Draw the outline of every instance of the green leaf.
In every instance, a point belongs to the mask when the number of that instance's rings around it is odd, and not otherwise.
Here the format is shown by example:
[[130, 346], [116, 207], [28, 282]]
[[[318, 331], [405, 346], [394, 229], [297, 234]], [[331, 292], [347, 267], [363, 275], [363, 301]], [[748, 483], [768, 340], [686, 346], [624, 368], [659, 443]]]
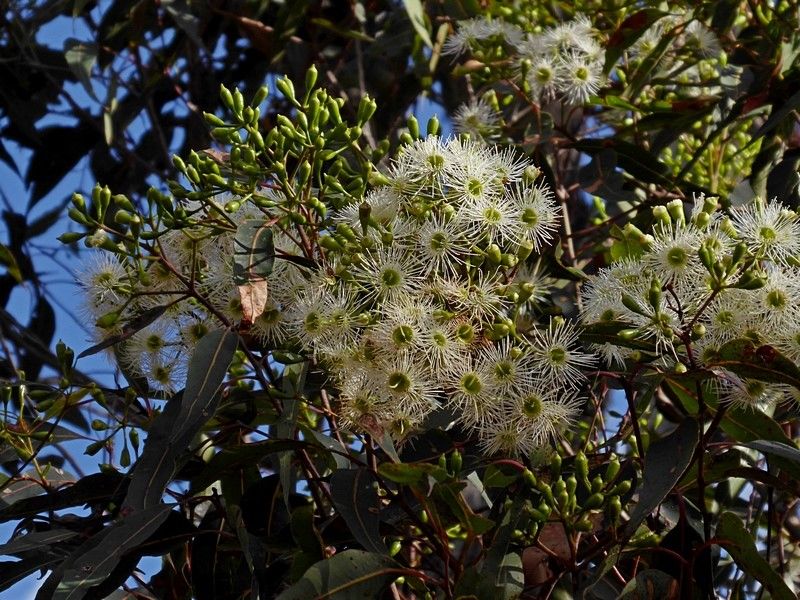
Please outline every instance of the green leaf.
[[678, 582], [674, 577], [656, 569], [646, 569], [639, 572], [633, 580], [629, 581], [618, 597], [621, 600], [653, 600], [663, 598], [676, 598], [680, 588]]
[[429, 32], [427, 27], [426, 20], [421, 0], [402, 0], [409, 18], [413, 26], [420, 38], [429, 48], [433, 47]]
[[491, 488], [495, 487], [500, 488], [506, 488], [519, 479], [519, 473], [515, 471], [511, 474], [506, 474], [499, 468], [491, 464], [487, 466], [482, 479], [482, 482], [485, 488]]
[[204, 46], [200, 33], [201, 19], [196, 13], [198, 7], [184, 0], [161, 0], [161, 4], [172, 18], [177, 26], [187, 35], [198, 48], [203, 48]]
[[768, 440], [754, 440], [749, 442], [740, 444], [740, 445], [757, 450], [765, 454], [780, 457], [800, 465], [800, 450], [794, 446], [779, 442]]
[[275, 255], [272, 230], [271, 225], [267, 220], [249, 219], [242, 222], [237, 229], [234, 240], [234, 285], [246, 285], [253, 281], [266, 279], [272, 271]]
[[306, 441], [276, 439], [238, 445], [224, 448], [213, 456], [199, 474], [192, 479], [190, 489], [194, 492], [200, 492], [221, 478], [224, 473], [236, 471], [247, 465], [257, 465], [264, 458], [270, 454], [312, 448]]
[[[768, 440], [778, 442], [784, 445], [791, 446], [793, 442], [786, 434], [780, 424], [771, 417], [760, 410], [752, 410], [731, 406], [727, 410], [720, 424], [723, 431], [736, 441], [742, 443], [758, 440]], [[677, 396], [681, 403], [689, 412], [697, 413], [699, 406], [694, 393], [684, 387], [677, 381], [668, 379], [668, 390]], [[781, 457], [776, 455], [770, 463], [800, 479], [800, 466]], [[718, 409], [716, 399], [709, 396], [706, 400], [708, 408], [715, 413]]]
[[180, 425], [201, 421], [205, 422], [212, 416], [208, 411], [208, 406], [223, 382], [238, 345], [238, 334], [228, 329], [220, 329], [211, 331], [201, 338], [197, 345], [189, 362], [186, 384], [181, 401], [181, 410], [179, 415]]
[[716, 537], [720, 545], [724, 546], [737, 564], [744, 572], [758, 580], [770, 593], [774, 600], [796, 600], [796, 596], [777, 573], [761, 555], [757, 549], [752, 535], [748, 532], [743, 523], [734, 513], [727, 511], [720, 516], [716, 531]]
[[643, 59], [636, 70], [628, 79], [630, 82], [625, 91], [624, 96], [629, 99], [633, 99], [637, 97], [646, 83], [656, 74], [658, 65], [675, 39], [674, 32], [670, 31], [665, 33], [654, 49]]
[[310, 600], [314, 599], [349, 600], [357, 598], [380, 598], [383, 590], [398, 576], [406, 571], [388, 556], [351, 549], [337, 554], [330, 558], [318, 562], [308, 569], [300, 580], [290, 588], [279, 595], [276, 600]]
[[624, 51], [636, 42], [650, 27], [655, 21], [669, 14], [654, 8], [646, 8], [629, 16], [619, 25], [606, 44], [606, 56], [604, 66], [604, 72], [609, 73]]
[[65, 529], [53, 529], [48, 531], [36, 531], [20, 536], [14, 538], [5, 544], [0, 545], [0, 555], [13, 555], [30, 551], [31, 550], [42, 550], [51, 545], [77, 536], [79, 532]]
[[439, 501], [446, 506], [458, 522], [473, 535], [479, 535], [488, 531], [495, 525], [494, 521], [475, 514], [467, 504], [461, 492], [465, 485], [462, 481], [458, 481], [443, 483], [436, 483], [431, 492], [431, 497]]
[[751, 340], [737, 339], [726, 343], [718, 350], [718, 358], [710, 366], [716, 366], [724, 368], [742, 377], [751, 378], [774, 383], [786, 383], [800, 390], [800, 368], [776, 349], [769, 345], [755, 346]]
[[331, 496], [338, 512], [344, 520], [356, 541], [366, 550], [378, 554], [387, 553], [387, 549], [380, 536], [379, 525], [380, 502], [372, 475], [367, 469], [363, 468], [340, 470], [332, 474], [330, 481]]
[[637, 350], [641, 350], [649, 352], [655, 352], [655, 344], [646, 340], [634, 339], [628, 340], [620, 338], [618, 334], [621, 331], [632, 328], [632, 324], [619, 321], [605, 321], [591, 324], [583, 327], [580, 332], [580, 338], [582, 342], [600, 344], [609, 343]]
[[[24, 497], [5, 507], [0, 510], [0, 523], [13, 519], [18, 519], [33, 516], [41, 512], [58, 510], [86, 504], [93, 505], [104, 505], [111, 501], [120, 502], [124, 496], [128, 483], [128, 478], [120, 473], [112, 472], [105, 472], [88, 475], [71, 485], [63, 487], [54, 492], [32, 497]], [[43, 488], [30, 480], [31, 487], [35, 486], [37, 492]], [[11, 495], [2, 494], [9, 499]]]
[[62, 558], [58, 556], [53, 556], [49, 557], [40, 552], [19, 561], [0, 561], [0, 592], [15, 584], [36, 571], [46, 570], [60, 562]]
[[774, 108], [770, 116], [756, 132], [753, 136], [753, 140], [760, 138], [774, 129], [785, 119], [791, 115], [800, 105], [800, 90], [791, 95], [776, 111]]
[[178, 468], [178, 461], [204, 423], [210, 419], [220, 398], [217, 392], [224, 378], [238, 344], [238, 334], [227, 329], [210, 331], [199, 341], [189, 363], [186, 386], [181, 397], [177, 396], [169, 401], [165, 410], [156, 419], [150, 431], [141, 456], [134, 467], [130, 486], [124, 504], [127, 508], [141, 509], [159, 503], [166, 487]]
[[124, 554], [132, 550], [148, 539], [169, 516], [172, 506], [161, 504], [141, 510], [136, 510], [96, 534], [79, 547], [63, 564], [63, 569], [55, 569], [39, 592], [55, 589], [51, 597], [55, 600], [79, 600], [84, 597], [91, 587], [102, 583], [112, 572]]
[[354, 39], [369, 42], [375, 42], [374, 38], [360, 31], [341, 27], [327, 19], [317, 17], [319, 18], [312, 18], [311, 22], [315, 25], [333, 32], [345, 38]]
[[631, 514], [625, 530], [628, 535], [633, 534], [644, 519], [659, 506], [676, 485], [690, 465], [698, 440], [699, 426], [695, 419], [687, 418], [682, 421], [674, 431], [667, 436], [650, 444], [645, 460], [642, 485], [638, 488], [639, 499]]
[[8, 273], [17, 283], [21, 283], [23, 279], [19, 266], [13, 254], [9, 248], [2, 244], [0, 244], [0, 264], [6, 267]]
[[590, 156], [611, 150], [617, 154], [617, 165], [634, 177], [642, 181], [657, 184], [669, 188], [674, 187], [670, 174], [669, 168], [648, 150], [629, 142], [615, 138], [595, 138], [581, 140], [572, 144], [571, 147]]
[[77, 357], [78, 359], [95, 354], [100, 351], [111, 346], [124, 342], [136, 333], [140, 331], [154, 322], [165, 312], [168, 306], [164, 305], [150, 308], [137, 315], [125, 323], [122, 329], [121, 333], [111, 336], [81, 352]]
[[97, 60], [98, 52], [96, 45], [80, 41], [69, 37], [64, 43], [64, 56], [68, 66], [77, 79], [92, 98], [97, 99], [94, 92], [91, 80], [91, 72]]
[[427, 479], [429, 475], [438, 481], [444, 481], [448, 476], [447, 472], [439, 466], [426, 463], [383, 463], [378, 466], [378, 471], [381, 477], [388, 479], [396, 483], [412, 485], [427, 484]]

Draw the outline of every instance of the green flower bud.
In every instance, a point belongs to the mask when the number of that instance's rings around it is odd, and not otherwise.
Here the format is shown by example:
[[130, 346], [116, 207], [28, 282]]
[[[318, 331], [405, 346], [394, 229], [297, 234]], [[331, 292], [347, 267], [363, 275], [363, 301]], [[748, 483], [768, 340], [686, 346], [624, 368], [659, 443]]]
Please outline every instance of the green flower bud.
[[591, 510], [596, 509], [602, 506], [604, 502], [605, 496], [600, 493], [592, 493], [584, 502], [582, 506], [584, 510]]
[[621, 468], [621, 466], [618, 457], [615, 455], [611, 457], [608, 463], [604, 477], [605, 482], [608, 483], [612, 482], [617, 476]]
[[428, 120], [426, 129], [427, 131], [427, 135], [438, 135], [440, 130], [440, 123], [437, 117], [434, 115]]

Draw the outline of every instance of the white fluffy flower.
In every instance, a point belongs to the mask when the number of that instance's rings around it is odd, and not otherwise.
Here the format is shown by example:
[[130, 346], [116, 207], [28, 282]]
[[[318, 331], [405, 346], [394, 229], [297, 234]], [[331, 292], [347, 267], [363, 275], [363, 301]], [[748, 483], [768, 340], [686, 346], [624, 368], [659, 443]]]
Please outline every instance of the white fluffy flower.
[[734, 210], [731, 215], [732, 221], [741, 239], [747, 246], [749, 250], [758, 256], [782, 264], [786, 264], [790, 258], [800, 253], [800, 225], [797, 214], [785, 207], [779, 202], [774, 200], [769, 203], [758, 201], [746, 206]]

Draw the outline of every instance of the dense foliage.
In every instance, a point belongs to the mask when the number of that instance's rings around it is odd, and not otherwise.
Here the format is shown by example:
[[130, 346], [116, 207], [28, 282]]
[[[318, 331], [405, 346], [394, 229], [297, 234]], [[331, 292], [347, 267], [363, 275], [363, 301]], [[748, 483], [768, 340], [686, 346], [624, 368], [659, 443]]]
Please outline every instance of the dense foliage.
[[[12, 235], [2, 251], [7, 287], [27, 282], [38, 292], [37, 312], [52, 313], [30, 243], [67, 213], [72, 223], [59, 239], [79, 257], [80, 315], [93, 331], [84, 349], [49, 345], [53, 327], [37, 313], [27, 330], [3, 311], [4, 342], [1, 520], [16, 525], [5, 545], [1, 590], [33, 572], [47, 573], [37, 598], [507, 598], [530, 597], [643, 598], [793, 598], [800, 583], [797, 422], [800, 393], [800, 221], [796, 107], [800, 106], [800, 6], [793, 2], [623, 3], [406, 2], [398, 3], [266, 3], [244, 7], [142, 1], [132, 10], [70, 6], [97, 39], [68, 42], [62, 53], [38, 45], [30, 34], [65, 6], [17, 7], [3, 40], [4, 68], [21, 84], [2, 95], [3, 136], [33, 150], [27, 177], [32, 192], [27, 213], [5, 212]], [[100, 182], [89, 195], [75, 194], [19, 234], [32, 207], [78, 162], [62, 141], [77, 134]], [[421, 94], [439, 101], [449, 121], [406, 115]], [[99, 459], [97, 471], [80, 477], [69, 474], [75, 448]], [[77, 123], [41, 125], [57, 98], [66, 102]], [[116, 385], [92, 375], [91, 361], [104, 356], [119, 371]], [[144, 556], [163, 557], [158, 573], [135, 570]], [[140, 114], [149, 119], [139, 143], [133, 121]]]

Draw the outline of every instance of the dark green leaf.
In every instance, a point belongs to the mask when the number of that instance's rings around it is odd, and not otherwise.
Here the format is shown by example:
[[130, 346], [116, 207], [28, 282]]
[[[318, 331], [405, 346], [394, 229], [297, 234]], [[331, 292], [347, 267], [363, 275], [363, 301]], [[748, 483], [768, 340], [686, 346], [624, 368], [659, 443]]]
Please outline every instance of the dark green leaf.
[[15, 584], [36, 571], [49, 569], [63, 559], [57, 556], [48, 557], [43, 554], [38, 553], [19, 561], [0, 561], [0, 592]]
[[479, 535], [489, 531], [494, 525], [494, 521], [475, 514], [466, 503], [461, 493], [465, 483], [459, 481], [443, 483], [441, 482], [435, 484], [431, 492], [431, 497], [437, 500], [448, 509], [454, 518], [468, 531], [474, 535]]
[[81, 83], [85, 90], [92, 98], [96, 99], [91, 79], [91, 72], [97, 60], [98, 51], [96, 45], [86, 42], [82, 42], [72, 38], [68, 38], [64, 43], [64, 54], [66, 62], [78, 81]]
[[161, 0], [161, 4], [166, 10], [175, 22], [178, 27], [187, 34], [194, 44], [199, 48], [205, 47], [200, 34], [201, 18], [196, 14], [197, 6], [190, 6], [186, 0]]
[[656, 46], [641, 62], [634, 73], [629, 78], [629, 84], [625, 91], [624, 96], [629, 99], [633, 99], [637, 97], [645, 85], [657, 72], [657, 67], [668, 50], [670, 46], [674, 43], [675, 37], [671, 31], [664, 34]]
[[749, 340], [737, 339], [726, 343], [718, 350], [718, 359], [710, 366], [717, 366], [725, 368], [742, 377], [756, 379], [768, 382], [789, 384], [800, 390], [800, 370], [797, 365], [782, 354], [775, 348], [769, 345], [764, 345], [757, 347]]
[[10, 249], [4, 245], [0, 243], [0, 265], [3, 265], [9, 273], [17, 283], [22, 283], [22, 275], [20, 269], [14, 256]]
[[397, 483], [415, 485], [427, 484], [427, 479], [429, 475], [438, 481], [444, 481], [448, 476], [446, 471], [439, 466], [426, 463], [384, 463], [379, 465], [378, 471], [381, 476]]
[[0, 545], [0, 555], [13, 555], [26, 552], [32, 550], [42, 550], [51, 545], [77, 536], [79, 532], [65, 529], [53, 529], [48, 531], [36, 531], [20, 536], [14, 538], [5, 544]]
[[339, 514], [344, 520], [356, 541], [366, 550], [377, 554], [386, 553], [387, 549], [380, 536], [379, 527], [380, 502], [374, 480], [370, 472], [364, 468], [340, 470], [332, 474], [330, 481], [332, 499]]
[[352, 600], [358, 598], [380, 598], [383, 591], [391, 581], [403, 572], [397, 563], [388, 556], [350, 549], [337, 554], [330, 558], [318, 562], [311, 567], [296, 584], [278, 596], [277, 600], [314, 600], [324, 598], [334, 600]]
[[506, 488], [519, 479], [519, 473], [516, 471], [508, 474], [504, 472], [499, 468], [491, 464], [487, 466], [482, 479], [482, 482], [485, 488], [491, 488], [495, 487], [500, 488]]
[[165, 312], [168, 307], [165, 305], [150, 308], [126, 322], [122, 329], [121, 333], [111, 336], [81, 352], [77, 357], [78, 359], [95, 354], [109, 347], [123, 342], [132, 336], [157, 320]]
[[639, 525], [666, 497], [676, 485], [690, 464], [698, 441], [699, 427], [696, 419], [688, 418], [683, 420], [675, 430], [667, 436], [650, 444], [646, 456], [642, 483], [638, 490], [639, 496], [638, 502], [631, 513], [630, 519], [625, 530], [628, 535], [633, 534]]
[[321, 538], [314, 525], [314, 506], [309, 504], [295, 508], [292, 512], [290, 524], [292, 535], [299, 549], [307, 555], [316, 557], [312, 563], [324, 558], [323, 553], [323, 546]]
[[740, 445], [757, 450], [767, 455], [776, 456], [786, 459], [795, 463], [800, 464], [800, 451], [795, 446], [791, 446], [784, 443], [767, 440], [754, 440], [749, 442], [740, 444]]
[[636, 42], [647, 30], [654, 23], [668, 13], [652, 8], [646, 8], [629, 16], [622, 22], [611, 36], [606, 44], [606, 56], [603, 70], [608, 73], [618, 61], [624, 51]]
[[729, 553], [740, 568], [747, 574], [760, 581], [775, 600], [796, 600], [796, 595], [789, 589], [780, 576], [761, 555], [756, 547], [753, 537], [747, 530], [741, 520], [734, 513], [727, 511], [720, 516], [716, 531], [716, 537]]
[[654, 352], [656, 347], [651, 341], [635, 339], [629, 340], [625, 340], [619, 337], [619, 332], [627, 329], [631, 329], [631, 324], [618, 321], [597, 322], [581, 328], [580, 338], [583, 342], [600, 344], [609, 343], [643, 351]]
[[150, 431], [141, 456], [134, 467], [130, 487], [123, 505], [135, 509], [140, 509], [160, 503], [164, 490], [176, 471], [179, 459], [202, 425], [211, 418], [219, 400], [217, 392], [224, 378], [238, 344], [238, 334], [228, 329], [210, 331], [199, 341], [189, 363], [186, 387], [180, 399], [176, 397], [169, 401], [165, 410], [156, 419]]
[[[93, 126], [92, 122], [83, 122], [75, 126], [59, 126], [55, 125], [43, 128], [38, 131], [38, 136], [42, 144], [36, 148], [26, 170], [26, 183], [32, 186], [28, 208], [32, 207], [57, 185], [81, 159], [85, 157], [100, 139], [101, 134]], [[62, 151], [69, 147], [69, 152]]]
[[655, 569], [646, 569], [637, 573], [636, 577], [625, 586], [619, 596], [619, 600], [653, 600], [665, 598], [676, 598], [680, 588], [677, 580], [666, 573]]
[[357, 30], [342, 28], [331, 22], [329, 19], [319, 18], [312, 18], [311, 21], [314, 25], [333, 32], [342, 37], [352, 39], [368, 42], [374, 42], [375, 39]]
[[235, 471], [246, 465], [257, 465], [264, 458], [270, 454], [312, 448], [307, 442], [295, 440], [286, 440], [278, 439], [239, 445], [225, 448], [215, 454], [198, 475], [192, 478], [191, 485], [191, 490], [199, 492], [220, 479], [221, 475], [227, 472]]
[[800, 91], [797, 91], [791, 96], [778, 108], [773, 107], [773, 110], [769, 117], [753, 136], [753, 140], [763, 136], [777, 127], [781, 122], [792, 114], [800, 105]]
[[123, 554], [132, 550], [150, 537], [167, 518], [172, 507], [168, 505], [157, 505], [141, 510], [135, 510], [89, 539], [65, 561], [63, 572], [54, 571], [45, 583], [42, 589], [52, 589], [56, 585], [52, 598], [56, 600], [79, 600], [85, 596], [90, 587], [101, 584], [112, 572], [119, 562]]
[[239, 285], [246, 285], [251, 282], [265, 279], [272, 271], [275, 255], [271, 225], [268, 221], [249, 219], [242, 222], [237, 229], [234, 241], [234, 284]]
[[[127, 488], [128, 478], [121, 474], [113, 472], [106, 472], [89, 475], [70, 485], [49, 493], [21, 499], [0, 510], [0, 522], [32, 516], [45, 511], [52, 511], [86, 504], [93, 505], [102, 505], [111, 501], [120, 502]], [[36, 488], [41, 489], [37, 483]]]
[[615, 138], [604, 138], [600, 139], [584, 139], [572, 144], [572, 148], [592, 156], [601, 152], [612, 150], [617, 154], [617, 165], [633, 176], [642, 181], [657, 184], [669, 188], [674, 187], [668, 167], [646, 149], [626, 141]]

